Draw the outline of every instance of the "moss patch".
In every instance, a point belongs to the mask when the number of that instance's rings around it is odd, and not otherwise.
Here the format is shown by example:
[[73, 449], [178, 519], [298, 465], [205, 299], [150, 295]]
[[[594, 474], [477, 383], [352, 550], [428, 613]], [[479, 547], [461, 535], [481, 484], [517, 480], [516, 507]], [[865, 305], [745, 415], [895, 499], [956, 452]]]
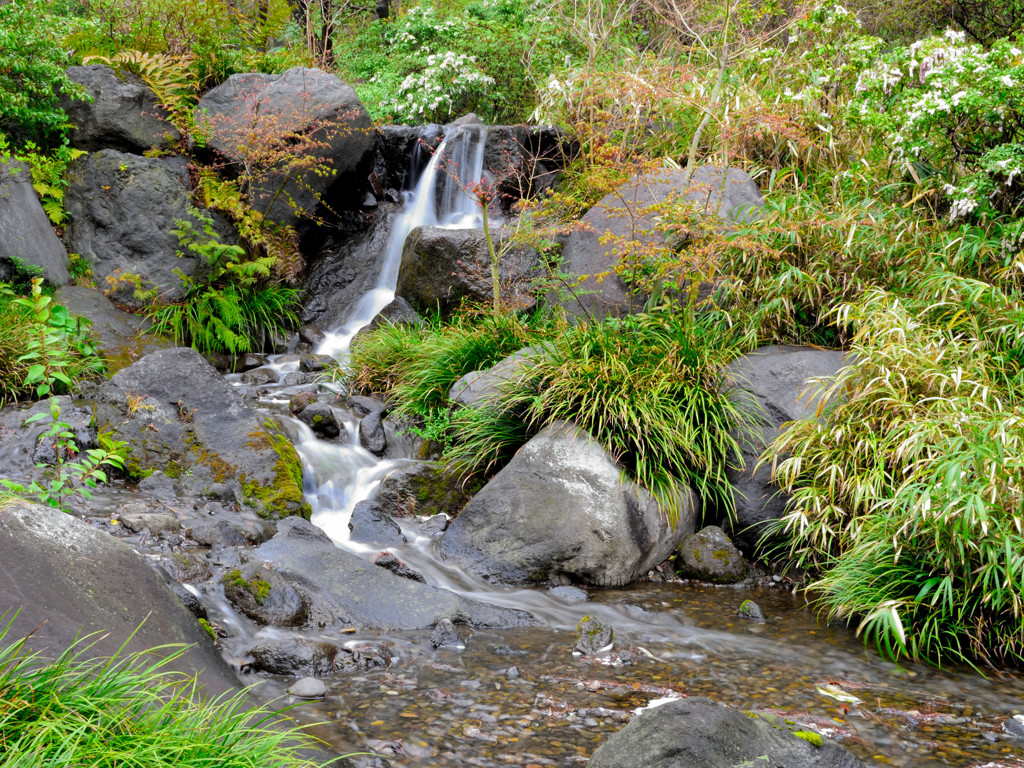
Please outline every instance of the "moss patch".
[[225, 586], [232, 586], [246, 591], [251, 594], [258, 604], [263, 605], [270, 592], [271, 584], [256, 574], [250, 581], [245, 579], [240, 570], [236, 569], [225, 574], [222, 578]]
[[250, 446], [258, 450], [270, 448], [278, 456], [273, 467], [274, 478], [271, 484], [263, 485], [255, 480], [245, 482], [243, 477], [243, 490], [246, 496], [259, 502], [260, 512], [264, 516], [281, 518], [296, 514], [308, 519], [313, 511], [305, 500], [302, 490], [303, 475], [301, 461], [292, 443], [268, 420], [265, 424], [265, 430], [260, 430], [250, 433]]

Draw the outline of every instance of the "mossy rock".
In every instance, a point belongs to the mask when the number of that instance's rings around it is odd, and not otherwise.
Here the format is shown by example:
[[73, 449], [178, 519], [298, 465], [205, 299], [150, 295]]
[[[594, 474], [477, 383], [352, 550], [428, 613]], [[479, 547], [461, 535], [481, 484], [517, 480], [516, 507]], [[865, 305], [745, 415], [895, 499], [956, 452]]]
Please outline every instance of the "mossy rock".
[[720, 527], [709, 526], [685, 539], [679, 547], [675, 561], [678, 572], [684, 576], [714, 583], [735, 583], [745, 578], [748, 571], [748, 564]]
[[240, 611], [259, 624], [286, 627], [301, 626], [305, 621], [307, 612], [305, 602], [296, 590], [277, 574], [267, 568], [254, 565], [247, 565], [224, 573], [221, 579], [227, 599]]

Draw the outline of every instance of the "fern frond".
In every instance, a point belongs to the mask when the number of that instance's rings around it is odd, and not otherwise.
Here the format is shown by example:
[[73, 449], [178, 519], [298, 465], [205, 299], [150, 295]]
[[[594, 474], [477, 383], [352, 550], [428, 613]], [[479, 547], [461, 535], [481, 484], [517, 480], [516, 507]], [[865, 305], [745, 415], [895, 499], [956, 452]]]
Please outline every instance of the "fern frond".
[[134, 50], [126, 50], [109, 57], [97, 55], [85, 57], [83, 63], [101, 63], [116, 69], [130, 72], [139, 76], [153, 92], [158, 103], [167, 111], [170, 122], [184, 134], [193, 132], [193, 112], [197, 98], [198, 82], [190, 67], [190, 58], [161, 53], [151, 53]]

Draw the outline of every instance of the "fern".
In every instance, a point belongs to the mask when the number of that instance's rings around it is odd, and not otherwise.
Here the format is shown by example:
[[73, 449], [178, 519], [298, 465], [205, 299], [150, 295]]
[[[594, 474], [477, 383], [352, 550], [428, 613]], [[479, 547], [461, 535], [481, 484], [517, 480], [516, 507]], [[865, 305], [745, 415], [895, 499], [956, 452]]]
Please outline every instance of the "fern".
[[194, 134], [194, 110], [197, 100], [198, 82], [190, 67], [190, 58], [161, 53], [150, 53], [134, 50], [126, 50], [109, 57], [97, 55], [88, 56], [83, 59], [84, 64], [99, 63], [138, 75], [154, 93], [157, 101], [166, 111], [170, 122], [185, 136]]

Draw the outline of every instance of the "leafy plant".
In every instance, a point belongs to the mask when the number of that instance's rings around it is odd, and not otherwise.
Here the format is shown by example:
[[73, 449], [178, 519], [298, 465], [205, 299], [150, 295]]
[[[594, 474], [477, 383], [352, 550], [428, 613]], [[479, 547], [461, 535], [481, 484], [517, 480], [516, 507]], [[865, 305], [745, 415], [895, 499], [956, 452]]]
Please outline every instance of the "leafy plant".
[[[80, 454], [69, 424], [61, 420], [61, 405], [54, 393], [58, 386], [71, 390], [73, 383], [69, 370], [72, 362], [67, 353], [67, 335], [78, 331], [80, 321], [70, 317], [64, 307], [50, 308], [51, 298], [42, 294], [41, 279], [33, 280], [31, 299], [14, 299], [16, 303], [32, 312], [35, 333], [29, 337], [27, 344], [28, 352], [19, 359], [30, 364], [23, 385], [34, 388], [37, 398], [48, 397], [50, 425], [39, 439], [53, 441], [55, 456], [53, 467], [45, 473], [43, 480], [32, 480], [28, 486], [6, 479], [0, 480], [2, 484], [15, 493], [35, 498], [43, 503], [67, 511], [67, 499], [76, 495], [91, 499], [90, 489], [108, 479], [102, 467], [109, 466], [122, 469], [124, 465], [124, 448], [118, 445], [114, 450], [103, 448], [88, 449], [84, 455]], [[47, 414], [38, 414], [29, 418], [26, 423], [45, 419]], [[47, 469], [47, 465], [40, 463], [36, 468]]]
[[66, 136], [49, 152], [44, 152], [33, 142], [27, 141], [18, 156], [28, 163], [31, 171], [33, 189], [39, 195], [43, 209], [52, 224], [59, 227], [66, 223], [67, 213], [64, 207], [64, 198], [67, 185], [66, 170], [71, 163], [88, 153], [71, 147]]
[[136, 653], [120, 651], [110, 658], [93, 658], [93, 635], [85, 638], [50, 660], [26, 648], [25, 639], [10, 638], [13, 617], [0, 625], [0, 731], [3, 735], [0, 768], [56, 768], [71, 765], [120, 766], [124, 768], [196, 768], [213, 764], [252, 768], [313, 768], [301, 753], [316, 743], [302, 728], [291, 727], [271, 708], [251, 706], [248, 692], [203, 697], [197, 678], [169, 669], [188, 649], [174, 644]]
[[262, 348], [286, 327], [297, 324], [298, 290], [266, 282], [276, 261], [271, 255], [249, 259], [242, 246], [223, 244], [209, 217], [194, 210], [193, 214], [202, 226], [201, 232], [191, 220], [180, 220], [172, 233], [178, 237], [182, 249], [197, 256], [203, 266], [195, 277], [176, 270], [184, 285], [185, 295], [182, 301], [162, 306], [156, 305], [149, 310], [154, 332], [171, 336], [177, 343], [192, 346], [203, 352], [227, 352], [238, 354]]

